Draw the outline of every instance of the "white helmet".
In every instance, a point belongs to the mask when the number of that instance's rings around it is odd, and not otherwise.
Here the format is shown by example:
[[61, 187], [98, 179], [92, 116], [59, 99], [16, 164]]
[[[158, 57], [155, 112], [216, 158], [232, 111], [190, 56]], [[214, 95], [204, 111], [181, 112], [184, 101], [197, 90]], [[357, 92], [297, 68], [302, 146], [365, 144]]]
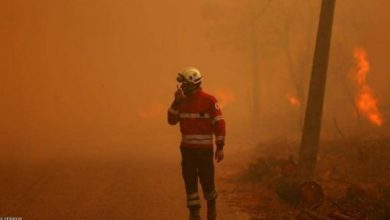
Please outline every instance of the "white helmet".
[[178, 74], [177, 81], [180, 82], [185, 82], [183, 81], [189, 82], [194, 84], [198, 84], [198, 83], [202, 82], [203, 77], [202, 76], [199, 70], [193, 67], [188, 67], [190, 68], [187, 68]]

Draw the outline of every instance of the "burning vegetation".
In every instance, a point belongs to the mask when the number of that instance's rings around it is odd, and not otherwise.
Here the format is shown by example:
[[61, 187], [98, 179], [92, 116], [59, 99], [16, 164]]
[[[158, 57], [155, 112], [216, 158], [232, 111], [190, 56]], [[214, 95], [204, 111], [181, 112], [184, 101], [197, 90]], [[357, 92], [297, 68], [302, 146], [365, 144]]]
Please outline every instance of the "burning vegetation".
[[230, 89], [224, 88], [217, 88], [219, 89], [215, 89], [213, 93], [217, 99], [221, 108], [223, 108], [232, 103], [236, 100], [236, 98], [234, 94]]
[[301, 106], [301, 102], [297, 96], [296, 95], [288, 94], [287, 93], [286, 98], [292, 107], [297, 108]]
[[383, 120], [382, 115], [379, 109], [377, 99], [374, 94], [373, 90], [367, 81], [367, 77], [370, 70], [370, 64], [367, 58], [366, 50], [359, 48], [354, 51], [354, 56], [356, 63], [357, 67], [352, 73], [353, 78], [355, 83], [357, 92], [356, 93], [356, 105], [358, 110], [360, 114], [366, 118], [373, 124], [377, 126], [383, 126]]

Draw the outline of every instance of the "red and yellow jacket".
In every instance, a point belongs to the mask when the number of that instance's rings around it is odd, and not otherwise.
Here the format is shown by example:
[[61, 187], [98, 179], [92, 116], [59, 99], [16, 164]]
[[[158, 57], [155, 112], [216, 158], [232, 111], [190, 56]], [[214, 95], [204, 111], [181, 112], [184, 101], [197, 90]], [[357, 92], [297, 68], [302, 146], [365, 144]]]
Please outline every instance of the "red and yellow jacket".
[[179, 103], [173, 103], [168, 111], [168, 124], [174, 125], [180, 122], [180, 129], [182, 136], [181, 147], [190, 148], [213, 148], [213, 137], [215, 134], [215, 142], [217, 146], [217, 149], [223, 149], [225, 142], [225, 122], [222, 116], [222, 113], [218, 105], [216, 98], [206, 93], [200, 89], [194, 93], [185, 97], [183, 101]]

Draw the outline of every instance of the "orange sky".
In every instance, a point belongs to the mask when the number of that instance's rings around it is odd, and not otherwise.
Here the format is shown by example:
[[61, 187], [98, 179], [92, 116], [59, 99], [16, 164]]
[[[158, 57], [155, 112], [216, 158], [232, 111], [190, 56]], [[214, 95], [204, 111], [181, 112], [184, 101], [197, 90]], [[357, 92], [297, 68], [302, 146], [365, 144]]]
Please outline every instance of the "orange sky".
[[[178, 131], [165, 124], [165, 112], [171, 102], [176, 83], [175, 78], [177, 72], [187, 66], [196, 66], [205, 74], [204, 88], [211, 93], [226, 90], [234, 99], [223, 108], [228, 121], [228, 131], [237, 139], [251, 130], [252, 75], [250, 53], [251, 45], [248, 39], [248, 3], [240, 1], [188, 1], [170, 0], [166, 1], [114, 0], [110, 1], [62, 0], [55, 1], [43, 0], [32, 1], [4, 0], [0, 4], [0, 98], [2, 105], [0, 112], [0, 143], [4, 146], [35, 143], [67, 143], [73, 140], [100, 141], [107, 142], [118, 140], [129, 142], [157, 130], [155, 139], [178, 136]], [[283, 46], [277, 31], [289, 24], [289, 48], [296, 70], [300, 61], [306, 63], [300, 76], [306, 83], [310, 75], [311, 53], [298, 60], [304, 48], [313, 51], [313, 42], [307, 42], [307, 36], [315, 36], [319, 4], [295, 0], [286, 5], [285, 1], [275, 0], [268, 6], [257, 25], [260, 59], [258, 64], [261, 75], [261, 114], [263, 119], [259, 124], [262, 138], [287, 135], [299, 136], [301, 111], [290, 107], [285, 94], [296, 92]], [[337, 117], [343, 129], [348, 131], [356, 125], [352, 106], [342, 107], [339, 103], [347, 103], [349, 99], [339, 81], [344, 69], [353, 68], [353, 46], [366, 48], [372, 69], [369, 82], [377, 95], [385, 120], [383, 132], [390, 130], [385, 121], [389, 116], [389, 89], [388, 60], [390, 48], [388, 24], [390, 3], [384, 0], [372, 2], [360, 0], [337, 1], [332, 48], [328, 80], [324, 121], [325, 132], [332, 134], [334, 130], [331, 119]], [[263, 8], [267, 1], [257, 1], [257, 7]], [[307, 82], [302, 90], [307, 91]]]

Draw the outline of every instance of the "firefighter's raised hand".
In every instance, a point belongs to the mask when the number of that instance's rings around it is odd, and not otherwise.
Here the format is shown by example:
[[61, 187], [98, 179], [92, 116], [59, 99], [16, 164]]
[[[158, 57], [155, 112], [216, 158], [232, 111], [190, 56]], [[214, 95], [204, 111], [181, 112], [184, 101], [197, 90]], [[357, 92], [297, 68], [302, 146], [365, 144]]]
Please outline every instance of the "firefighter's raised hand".
[[184, 98], [185, 97], [182, 90], [181, 91], [181, 87], [180, 89], [178, 85], [177, 88], [177, 89], [174, 95], [175, 101], [175, 103], [180, 103]]
[[224, 158], [224, 154], [223, 149], [218, 149], [220, 150], [216, 150], [215, 155], [215, 160], [218, 162], [222, 161]]

